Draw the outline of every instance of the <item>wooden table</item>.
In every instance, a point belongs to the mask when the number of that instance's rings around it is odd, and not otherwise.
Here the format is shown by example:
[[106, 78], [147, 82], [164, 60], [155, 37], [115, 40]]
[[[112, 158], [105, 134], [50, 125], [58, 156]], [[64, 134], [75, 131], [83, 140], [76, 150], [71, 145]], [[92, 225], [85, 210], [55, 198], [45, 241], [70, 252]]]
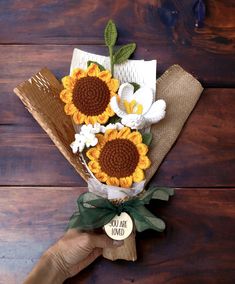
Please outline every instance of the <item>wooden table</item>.
[[0, 5], [0, 93], [0, 227], [0, 283], [8, 284], [21, 283], [26, 275], [37, 261], [43, 251], [62, 235], [68, 220], [76, 205], [75, 201], [78, 195], [85, 190], [85, 183], [68, 163], [13, 93], [13, 88], [46, 65], [60, 78], [68, 73], [72, 52], [74, 47], [101, 54], [107, 54], [103, 44], [103, 29], [108, 19], [112, 18], [117, 24], [120, 34], [119, 44], [136, 41], [138, 46], [134, 59], [158, 59], [158, 77], [172, 64], [177, 63], [197, 77], [206, 88], [200, 100], [185, 126], [177, 142], [167, 156], [152, 180], [152, 184], [176, 187], [176, 194], [169, 203], [153, 203], [150, 209], [167, 222], [167, 230], [162, 234], [148, 231], [137, 236], [138, 258], [136, 263], [121, 261], [112, 262], [104, 259], [100, 259], [67, 283], [183, 283], [235, 283], [235, 130], [234, 126], [235, 84], [235, 4], [233, 0], [207, 1], [207, 17], [203, 28], [195, 30], [192, 8], [195, 1], [184, 0], [166, 1], [140, 0], [96, 1], [92, 0], [68, 1], [43, 0], [39, 1], [23, 1], [1, 0]]

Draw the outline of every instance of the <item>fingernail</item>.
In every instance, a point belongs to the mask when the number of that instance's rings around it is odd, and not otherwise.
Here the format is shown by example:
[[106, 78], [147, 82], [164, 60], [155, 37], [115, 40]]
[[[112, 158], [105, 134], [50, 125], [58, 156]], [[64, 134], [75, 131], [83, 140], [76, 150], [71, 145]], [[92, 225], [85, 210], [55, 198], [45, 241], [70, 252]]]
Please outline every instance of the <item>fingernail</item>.
[[122, 241], [114, 240], [113, 243], [114, 246], [120, 246], [124, 244], [124, 241]]

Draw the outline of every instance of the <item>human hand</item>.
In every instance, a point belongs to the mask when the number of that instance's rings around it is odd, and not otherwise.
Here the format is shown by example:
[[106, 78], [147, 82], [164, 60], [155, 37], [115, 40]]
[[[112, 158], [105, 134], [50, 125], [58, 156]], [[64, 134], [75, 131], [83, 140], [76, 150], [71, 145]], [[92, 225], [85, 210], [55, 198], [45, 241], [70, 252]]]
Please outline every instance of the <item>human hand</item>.
[[49, 248], [46, 254], [53, 259], [53, 261], [57, 267], [58, 271], [64, 274], [65, 279], [71, 277], [75, 275], [94, 261], [98, 257], [103, 254], [102, 253], [103, 248], [110, 247], [117, 247], [122, 245], [124, 241], [114, 241], [104, 234], [95, 234], [80, 232], [75, 229], [70, 229], [56, 244]]
[[117, 247], [122, 245], [124, 241], [114, 241], [106, 235], [88, 233], [80, 232], [75, 229], [70, 229], [62, 238], [45, 252], [41, 258], [38, 263], [29, 275], [23, 284], [37, 284], [41, 283], [48, 284], [59, 284], [63, 283], [66, 279], [75, 275], [94, 261], [98, 257], [102, 254], [103, 248], [111, 247]]

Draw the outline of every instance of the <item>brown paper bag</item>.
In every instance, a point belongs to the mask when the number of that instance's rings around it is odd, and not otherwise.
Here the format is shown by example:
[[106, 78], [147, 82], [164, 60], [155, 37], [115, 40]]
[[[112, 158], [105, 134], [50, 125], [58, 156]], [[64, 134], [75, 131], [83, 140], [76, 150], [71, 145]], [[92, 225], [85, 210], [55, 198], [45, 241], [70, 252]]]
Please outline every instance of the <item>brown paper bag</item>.
[[[64, 156], [82, 177], [86, 180], [89, 178], [89, 174], [85, 166], [79, 156], [72, 153], [70, 145], [74, 138], [75, 131], [70, 117], [64, 113], [64, 105], [58, 96], [63, 87], [60, 83], [48, 69], [44, 68], [28, 80], [22, 83], [13, 90], [29, 111], [49, 136]], [[157, 81], [157, 99], [165, 99], [167, 107], [166, 117], [160, 122], [152, 126], [151, 131], [153, 135], [153, 140], [149, 151], [149, 155], [152, 165], [146, 172], [147, 183], [154, 174], [162, 161], [176, 140], [183, 126], [198, 100], [203, 89], [201, 85], [195, 78], [185, 71], [178, 65], [174, 65], [167, 70]], [[135, 261], [137, 258], [135, 240], [135, 231], [124, 241], [124, 246], [113, 249], [105, 249], [103, 253], [104, 257], [111, 260], [122, 259]]]

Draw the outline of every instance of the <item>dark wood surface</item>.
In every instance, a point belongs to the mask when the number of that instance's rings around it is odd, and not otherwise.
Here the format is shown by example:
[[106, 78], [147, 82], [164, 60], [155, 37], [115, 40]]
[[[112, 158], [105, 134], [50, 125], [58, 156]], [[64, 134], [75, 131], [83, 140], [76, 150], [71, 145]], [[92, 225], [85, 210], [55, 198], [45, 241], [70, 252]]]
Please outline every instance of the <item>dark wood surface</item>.
[[[138, 259], [136, 263], [121, 261], [112, 262], [101, 258], [68, 283], [142, 283], [146, 284], [235, 283], [235, 117], [234, 113], [235, 97], [235, 3], [231, 0], [206, 0], [207, 12], [204, 28], [195, 29], [192, 8], [196, 1], [180, 0], [95, 1], [90, 0], [70, 1], [23, 1], [1, 0], [0, 5], [0, 202], [0, 284], [21, 283], [43, 251], [63, 234], [68, 219], [75, 207], [75, 201], [86, 185], [63, 157], [12, 91], [15, 86], [46, 65], [60, 78], [68, 73], [72, 52], [74, 47], [105, 55], [107, 51], [103, 44], [103, 29], [109, 17], [114, 19], [120, 32], [119, 44], [136, 41], [138, 46], [134, 59], [158, 59], [158, 77], [172, 64], [177, 63], [198, 78], [203, 84], [205, 88], [200, 100], [187, 122], [180, 136], [152, 180], [153, 184], [176, 187], [176, 194], [168, 204], [161, 202], [151, 204], [151, 210], [167, 222], [167, 231], [161, 234], [150, 231], [137, 235]], [[170, 25], [166, 18], [166, 13], [177, 13], [176, 21]]]

